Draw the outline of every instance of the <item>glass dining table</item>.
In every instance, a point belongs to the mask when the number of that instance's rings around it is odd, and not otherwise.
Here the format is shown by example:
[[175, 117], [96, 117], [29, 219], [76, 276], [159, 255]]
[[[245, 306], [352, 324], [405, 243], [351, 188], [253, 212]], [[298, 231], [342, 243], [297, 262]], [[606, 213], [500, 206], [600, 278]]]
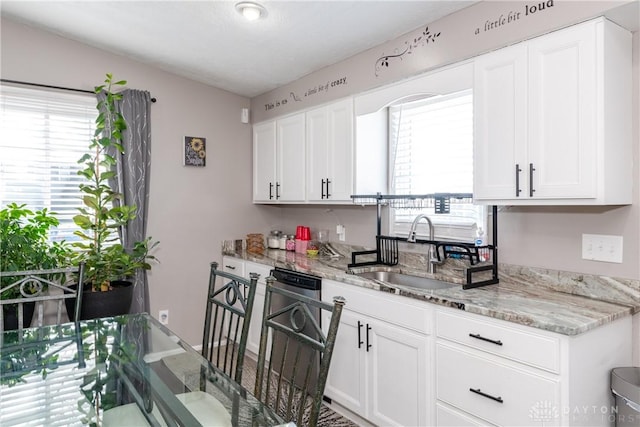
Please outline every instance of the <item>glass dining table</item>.
[[262, 404], [247, 390], [211, 364], [190, 346], [148, 314], [136, 314], [68, 323], [61, 325], [26, 329], [21, 332], [9, 331], [0, 334], [0, 426], [28, 425], [49, 426], [57, 425], [132, 426], [271, 426], [284, 424], [283, 420]]

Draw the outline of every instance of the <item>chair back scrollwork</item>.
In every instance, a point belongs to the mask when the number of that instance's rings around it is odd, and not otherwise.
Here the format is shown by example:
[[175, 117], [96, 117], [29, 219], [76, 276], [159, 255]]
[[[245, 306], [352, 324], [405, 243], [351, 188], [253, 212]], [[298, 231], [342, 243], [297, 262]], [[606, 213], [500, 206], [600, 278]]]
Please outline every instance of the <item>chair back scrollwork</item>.
[[[19, 271], [6, 271], [0, 272], [0, 278], [4, 284], [0, 289], [0, 294], [18, 288], [20, 296], [16, 298], [0, 299], [0, 333], [6, 329], [4, 322], [5, 318], [5, 313], [14, 312], [17, 317], [17, 331], [29, 326], [30, 318], [25, 319], [25, 311], [29, 306], [34, 307], [36, 322], [36, 326], [42, 326], [46, 323], [60, 324], [66, 321], [67, 317], [63, 315], [64, 300], [75, 297], [74, 309], [75, 319], [79, 319], [81, 310], [84, 279], [84, 262], [80, 266], [54, 269]], [[45, 319], [45, 307], [48, 303], [55, 305], [55, 319]], [[71, 286], [72, 281], [75, 287]]]

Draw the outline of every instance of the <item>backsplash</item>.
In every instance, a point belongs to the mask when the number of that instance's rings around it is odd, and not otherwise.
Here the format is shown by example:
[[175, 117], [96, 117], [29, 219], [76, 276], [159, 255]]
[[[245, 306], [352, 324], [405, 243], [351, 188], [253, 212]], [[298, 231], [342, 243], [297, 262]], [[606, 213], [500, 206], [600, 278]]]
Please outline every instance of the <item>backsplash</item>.
[[515, 283], [519, 283], [525, 286], [542, 286], [562, 292], [620, 304], [631, 304], [640, 302], [640, 280], [634, 280], [578, 273], [504, 264], [499, 264], [499, 275], [501, 279], [505, 279]]
[[[571, 272], [499, 263], [499, 279], [509, 281], [524, 286], [542, 286], [557, 291], [620, 304], [637, 306], [640, 301], [640, 280], [625, 279]], [[465, 269], [469, 265], [468, 261], [456, 259], [447, 259], [444, 263], [436, 267], [436, 276], [442, 280], [458, 283], [463, 283], [465, 279]], [[395, 267], [407, 272], [416, 271], [425, 271], [428, 257], [426, 253], [408, 252], [401, 252], [399, 254], [399, 264]], [[351, 252], [368, 249], [363, 247], [331, 242], [331, 248], [343, 258], [345, 266], [351, 261]]]

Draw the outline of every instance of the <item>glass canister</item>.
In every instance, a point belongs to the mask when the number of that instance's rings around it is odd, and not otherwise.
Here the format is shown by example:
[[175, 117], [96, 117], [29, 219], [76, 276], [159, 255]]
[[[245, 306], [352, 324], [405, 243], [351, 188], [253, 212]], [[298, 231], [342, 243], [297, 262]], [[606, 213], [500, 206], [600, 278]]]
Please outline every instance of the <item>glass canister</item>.
[[246, 247], [246, 251], [251, 253], [260, 254], [264, 253], [264, 238], [262, 234], [258, 233], [247, 234]]
[[288, 237], [289, 236], [285, 234], [281, 234], [279, 240], [279, 249], [282, 250], [286, 250], [286, 244]]
[[295, 247], [296, 243], [295, 239], [295, 235], [288, 235], [287, 237], [286, 246], [286, 250], [289, 251], [295, 251]]
[[278, 249], [279, 247], [280, 241], [281, 231], [276, 230], [272, 230], [269, 235], [267, 239], [267, 245], [269, 249]]

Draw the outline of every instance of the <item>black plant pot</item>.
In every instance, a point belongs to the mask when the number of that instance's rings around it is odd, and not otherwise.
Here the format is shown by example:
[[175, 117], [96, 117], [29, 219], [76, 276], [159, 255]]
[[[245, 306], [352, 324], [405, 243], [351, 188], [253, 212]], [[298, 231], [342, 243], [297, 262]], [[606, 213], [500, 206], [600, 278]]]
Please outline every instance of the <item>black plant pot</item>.
[[[83, 297], [81, 311], [79, 320], [86, 320], [104, 317], [110, 317], [119, 315], [128, 314], [131, 306], [133, 295], [133, 283], [129, 281], [111, 281], [112, 290], [104, 292], [93, 292], [90, 284], [84, 284]], [[65, 302], [70, 321], [74, 321], [75, 298], [67, 298]]]
[[[12, 304], [4, 307], [3, 313], [4, 329], [5, 331], [18, 329], [18, 304]], [[30, 327], [35, 309], [35, 302], [28, 302], [23, 304], [23, 327], [26, 328]]]

